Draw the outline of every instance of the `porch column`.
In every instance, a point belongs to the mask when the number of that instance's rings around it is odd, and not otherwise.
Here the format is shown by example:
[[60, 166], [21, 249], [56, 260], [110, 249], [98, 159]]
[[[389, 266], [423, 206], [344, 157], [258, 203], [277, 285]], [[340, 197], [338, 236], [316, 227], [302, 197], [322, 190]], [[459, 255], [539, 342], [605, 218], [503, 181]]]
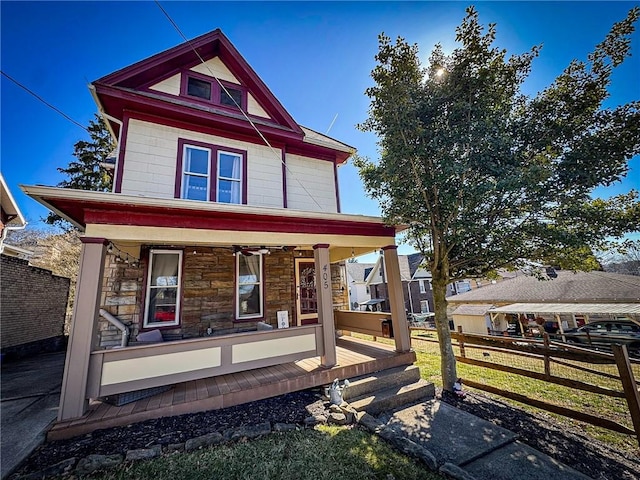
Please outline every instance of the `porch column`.
[[335, 334], [335, 327], [333, 309], [331, 274], [331, 270], [329, 258], [329, 244], [318, 244], [313, 246], [314, 252], [316, 279], [316, 291], [318, 307], [318, 318], [319, 322], [322, 326], [324, 346], [324, 353], [321, 357], [321, 365], [328, 368], [336, 365], [337, 361]]
[[76, 286], [75, 301], [69, 341], [67, 350], [58, 417], [59, 421], [81, 417], [86, 411], [88, 404], [86, 393], [90, 354], [96, 343], [96, 321], [100, 304], [101, 288], [104, 270], [104, 262], [108, 241], [103, 238], [83, 237], [79, 271]]
[[398, 352], [406, 352], [410, 350], [410, 337], [404, 301], [403, 291], [396, 245], [390, 245], [382, 248], [386, 267], [388, 292], [393, 328], [396, 350]]

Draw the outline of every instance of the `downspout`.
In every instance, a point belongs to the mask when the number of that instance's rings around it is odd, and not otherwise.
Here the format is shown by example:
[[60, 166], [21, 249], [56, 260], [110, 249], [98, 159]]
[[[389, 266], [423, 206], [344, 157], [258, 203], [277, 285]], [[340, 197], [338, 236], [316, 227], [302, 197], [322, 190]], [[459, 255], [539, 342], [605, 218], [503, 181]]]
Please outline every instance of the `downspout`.
[[[117, 136], [116, 154], [116, 161], [114, 169], [113, 183], [112, 192], [115, 192], [116, 182], [116, 177], [120, 161], [120, 148], [123, 131], [123, 122], [120, 120], [106, 113], [97, 95], [95, 87], [93, 84], [89, 84], [88, 88], [101, 114], [104, 118], [117, 124], [120, 126], [119, 133]], [[116, 136], [109, 122], [105, 122], [106, 126], [114, 139]]]
[[4, 243], [8, 234], [9, 230], [21, 230], [26, 228], [27, 223], [25, 221], [22, 225], [18, 226], [8, 226], [8, 225], [3, 228], [2, 233], [0, 237], [0, 253], [3, 253], [4, 249]]
[[99, 311], [100, 315], [112, 324], [122, 332], [122, 338], [121, 347], [126, 347], [128, 343], [130, 333], [128, 327], [126, 326], [118, 319], [105, 310], [101, 308]]
[[[415, 313], [414, 310], [414, 305], [412, 300], [411, 285], [412, 281], [415, 281], [411, 279], [408, 282], [408, 294], [410, 306], [410, 310], [411, 314]], [[420, 313], [422, 313], [421, 310]]]
[[[4, 252], [4, 243], [10, 230], [21, 230], [26, 228], [27, 223], [23, 215], [20, 211], [1, 173], [0, 174], [0, 182], [2, 186], [3, 193], [8, 199], [15, 209], [16, 214], [9, 218], [3, 218], [1, 223], [2, 227], [0, 237], [0, 253]], [[17, 218], [21, 225], [9, 225], [8, 223]], [[6, 220], [7, 224], [4, 223]]]
[[[113, 176], [112, 189], [112, 193], [116, 193], [116, 180], [118, 172], [120, 161], [120, 155], [121, 141], [123, 133], [123, 122], [116, 118], [108, 114], [103, 111], [102, 116], [111, 121], [118, 124], [120, 126], [119, 131], [117, 138], [116, 153], [116, 159], [114, 167]], [[106, 122], [108, 126], [110, 122]], [[110, 132], [112, 127], [109, 127]]]

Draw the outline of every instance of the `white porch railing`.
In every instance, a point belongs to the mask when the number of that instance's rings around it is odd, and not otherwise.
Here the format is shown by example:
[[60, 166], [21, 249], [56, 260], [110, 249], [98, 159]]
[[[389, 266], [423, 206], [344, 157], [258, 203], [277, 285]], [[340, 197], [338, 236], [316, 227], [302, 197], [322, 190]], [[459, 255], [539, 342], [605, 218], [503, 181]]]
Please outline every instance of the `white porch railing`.
[[86, 398], [94, 398], [199, 379], [290, 362], [323, 355], [324, 347], [321, 325], [310, 325], [299, 327], [183, 340], [108, 350], [95, 351], [91, 353]]

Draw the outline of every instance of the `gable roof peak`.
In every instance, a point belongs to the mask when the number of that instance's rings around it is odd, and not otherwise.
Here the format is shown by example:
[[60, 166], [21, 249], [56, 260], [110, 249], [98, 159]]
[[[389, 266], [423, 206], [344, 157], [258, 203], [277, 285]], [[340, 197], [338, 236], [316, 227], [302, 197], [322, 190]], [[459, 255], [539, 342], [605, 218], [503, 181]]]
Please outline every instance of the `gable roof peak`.
[[152, 84], [166, 79], [184, 70], [188, 70], [215, 57], [219, 58], [239, 82], [248, 89], [258, 102], [278, 124], [291, 130], [302, 139], [304, 134], [301, 128], [222, 31], [218, 28], [214, 30], [187, 41], [100, 78], [93, 82], [93, 86], [98, 86], [116, 89], [127, 89], [131, 91], [143, 91]]

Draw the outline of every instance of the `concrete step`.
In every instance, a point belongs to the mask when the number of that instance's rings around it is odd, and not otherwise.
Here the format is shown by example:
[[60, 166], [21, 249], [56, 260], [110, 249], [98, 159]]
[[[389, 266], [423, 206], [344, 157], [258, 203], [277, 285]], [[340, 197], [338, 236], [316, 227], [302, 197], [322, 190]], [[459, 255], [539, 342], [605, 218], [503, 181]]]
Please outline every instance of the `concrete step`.
[[358, 397], [349, 400], [349, 404], [357, 411], [365, 411], [372, 415], [377, 415], [385, 411], [393, 410], [403, 406], [435, 398], [435, 389], [434, 384], [421, 379], [419, 381], [409, 384], [384, 389]]
[[420, 380], [420, 372], [419, 367], [412, 365], [408, 365], [385, 370], [371, 374], [349, 379], [350, 385], [343, 393], [343, 399], [350, 402], [354, 398], [361, 397], [376, 391], [383, 390], [416, 382]]

